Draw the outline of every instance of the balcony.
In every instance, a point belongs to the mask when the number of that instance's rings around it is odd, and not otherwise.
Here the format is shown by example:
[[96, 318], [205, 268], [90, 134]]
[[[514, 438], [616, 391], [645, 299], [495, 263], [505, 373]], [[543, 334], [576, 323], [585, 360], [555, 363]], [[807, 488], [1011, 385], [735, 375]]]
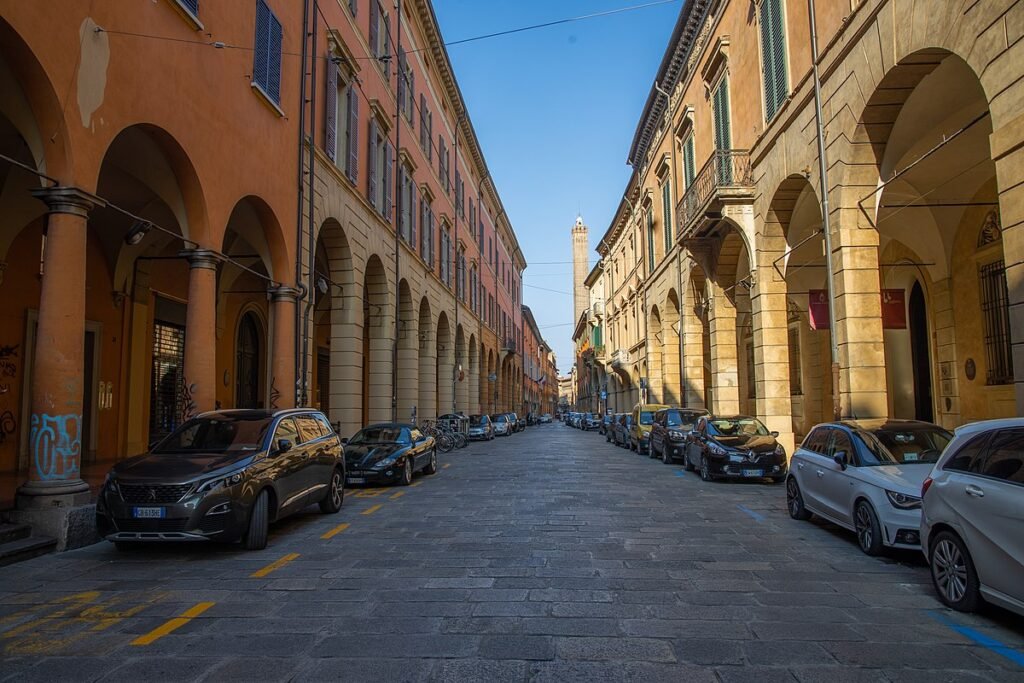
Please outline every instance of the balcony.
[[631, 361], [629, 351], [622, 349], [618, 349], [611, 355], [611, 366], [617, 368], [626, 368]]
[[748, 150], [731, 149], [716, 151], [697, 174], [676, 208], [678, 239], [683, 240], [699, 235], [708, 224], [721, 218], [724, 206], [752, 201], [755, 191], [749, 154]]
[[517, 350], [516, 344], [516, 340], [512, 337], [508, 337], [503, 340], [501, 348], [501, 352], [515, 353]]

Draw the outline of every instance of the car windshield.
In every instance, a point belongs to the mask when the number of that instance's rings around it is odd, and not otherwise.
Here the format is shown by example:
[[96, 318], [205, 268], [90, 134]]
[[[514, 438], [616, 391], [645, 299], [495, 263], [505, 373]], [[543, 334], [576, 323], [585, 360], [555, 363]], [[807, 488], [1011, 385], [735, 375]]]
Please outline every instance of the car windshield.
[[692, 429], [697, 417], [694, 413], [675, 411], [673, 410], [666, 413], [666, 426], [673, 428]]
[[156, 453], [223, 453], [241, 451], [255, 451], [261, 448], [273, 420], [268, 417], [243, 417], [219, 415], [195, 418], [185, 423], [156, 446], [151, 452]]
[[733, 419], [713, 419], [708, 421], [708, 430], [712, 435], [729, 437], [736, 436], [765, 436], [769, 435], [767, 428], [758, 420], [754, 418], [737, 418]]
[[356, 433], [349, 441], [350, 445], [369, 444], [392, 443], [408, 443], [409, 440], [407, 435], [401, 427], [395, 426], [372, 426], [363, 429]]
[[470, 426], [484, 426], [487, 422], [487, 417], [482, 415], [471, 415], [470, 418]]
[[639, 425], [651, 425], [653, 422], [653, 413], [649, 411], [641, 411], [639, 421]]
[[492, 421], [495, 422], [507, 422], [508, 418], [504, 415], [496, 415], [491, 417]]
[[890, 428], [883, 428], [871, 431], [858, 432], [867, 448], [867, 457], [861, 459], [863, 465], [919, 464], [934, 464], [952, 438], [950, 433], [937, 427], [901, 430]]

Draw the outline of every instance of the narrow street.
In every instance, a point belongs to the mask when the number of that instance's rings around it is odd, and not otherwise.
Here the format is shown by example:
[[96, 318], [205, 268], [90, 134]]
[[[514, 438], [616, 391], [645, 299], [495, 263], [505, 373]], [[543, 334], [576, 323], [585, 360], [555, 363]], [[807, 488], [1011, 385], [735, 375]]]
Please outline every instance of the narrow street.
[[606, 444], [603, 436], [553, 424], [444, 455], [437, 476], [417, 476], [411, 488], [351, 490], [338, 515], [304, 514], [273, 527], [268, 549], [250, 554], [236, 547], [169, 545], [120, 554], [108, 542], [0, 568], [0, 681], [258, 680], [717, 681], [1019, 681], [1024, 674], [1024, 629], [1018, 619], [998, 610], [972, 617], [940, 608], [923, 564], [914, 554], [873, 560], [861, 554], [852, 535], [821, 524], [793, 521], [787, 516], [783, 486], [702, 482], [693, 474]]

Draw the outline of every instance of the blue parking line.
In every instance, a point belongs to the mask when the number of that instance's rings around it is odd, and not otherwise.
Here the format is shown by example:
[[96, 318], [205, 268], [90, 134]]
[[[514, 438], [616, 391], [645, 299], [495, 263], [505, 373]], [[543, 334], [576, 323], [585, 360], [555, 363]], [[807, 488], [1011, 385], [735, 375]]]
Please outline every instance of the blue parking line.
[[1024, 666], [1024, 652], [1018, 651], [1007, 645], [970, 627], [960, 625], [938, 612], [929, 610], [929, 615], [937, 621], [981, 646], [1006, 658], [1020, 666]]
[[684, 477], [685, 475], [685, 471], [683, 470], [679, 470], [675, 472], [675, 476], [678, 477]]
[[737, 505], [737, 508], [751, 517], [759, 523], [763, 522], [765, 520], [764, 516], [754, 511], [749, 509], [742, 505]]

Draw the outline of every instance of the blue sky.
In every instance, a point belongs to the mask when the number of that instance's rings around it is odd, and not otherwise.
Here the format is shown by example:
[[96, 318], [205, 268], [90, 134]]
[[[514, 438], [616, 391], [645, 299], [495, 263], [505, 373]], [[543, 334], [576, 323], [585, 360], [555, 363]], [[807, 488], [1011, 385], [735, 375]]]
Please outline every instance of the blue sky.
[[[524, 276], [524, 301], [532, 310], [543, 335], [556, 352], [561, 374], [572, 366], [572, 287], [570, 229], [579, 210], [588, 226], [592, 249], [605, 232], [631, 173], [625, 161], [635, 127], [681, 5], [682, 1], [450, 47], [449, 53], [489, 167], [529, 264]], [[446, 42], [539, 23], [640, 4], [645, 0], [434, 0], [434, 7]], [[598, 256], [591, 251], [591, 266]]]

